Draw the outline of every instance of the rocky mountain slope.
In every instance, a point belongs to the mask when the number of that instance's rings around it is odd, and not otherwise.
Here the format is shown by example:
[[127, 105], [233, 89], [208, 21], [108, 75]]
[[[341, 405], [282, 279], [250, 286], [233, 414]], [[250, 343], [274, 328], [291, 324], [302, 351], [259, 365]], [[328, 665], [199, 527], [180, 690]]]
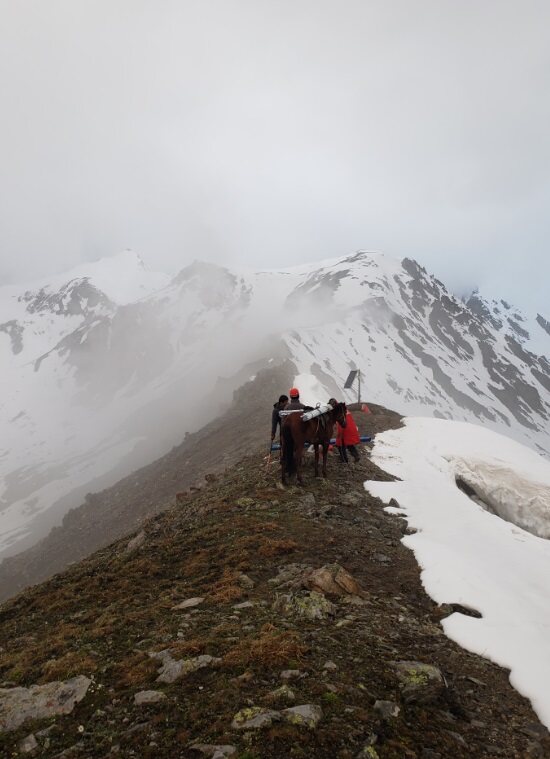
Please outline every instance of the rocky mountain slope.
[[88, 493], [82, 504], [76, 505], [51, 532], [34, 546], [4, 560], [0, 565], [0, 601], [10, 597], [29, 585], [37, 583], [137, 528], [146, 519], [174, 505], [176, 494], [204, 484], [207, 478], [233, 464], [250, 451], [261, 449], [267, 454], [270, 432], [270, 411], [273, 400], [278, 398], [281, 387], [288, 387], [297, 369], [289, 360], [276, 368], [263, 371], [236, 392], [230, 407], [225, 413], [195, 433], [188, 434], [183, 442], [150, 464], [134, 472], [111, 487], [94, 493]]
[[[167, 511], [144, 522], [137, 534], [118, 541], [48, 581], [0, 606], [0, 755], [11, 756], [29, 752], [45, 757], [234, 757], [240, 759], [292, 757], [396, 759], [441, 759], [449, 757], [542, 757], [550, 755], [550, 739], [525, 700], [511, 688], [506, 671], [459, 648], [443, 635], [439, 620], [448, 613], [469, 614], [463, 607], [437, 607], [423, 592], [414, 556], [399, 542], [405, 529], [403, 519], [385, 513], [380, 502], [364, 492], [363, 481], [389, 478], [364, 455], [359, 465], [341, 465], [331, 458], [328, 481], [315, 480], [307, 467], [307, 489], [278, 489], [277, 464], [267, 469], [260, 449]], [[378, 431], [399, 425], [399, 416], [376, 406], [372, 416], [356, 414], [362, 432]]]
[[127, 253], [112, 260], [104, 260], [51, 281], [24, 288], [0, 288], [0, 356], [3, 368], [0, 423], [6, 431], [0, 451], [0, 557], [15, 553], [39, 539], [90, 491], [105, 488], [179, 443], [185, 431], [198, 430], [230, 404], [232, 392], [260, 370], [289, 357], [297, 368], [298, 380], [313, 402], [344, 393], [342, 386], [350, 368], [361, 368], [367, 397], [408, 414], [431, 414], [469, 421], [477, 420], [546, 452], [550, 450], [548, 423], [550, 404], [550, 335], [544, 314], [531, 319], [504, 303], [485, 302], [478, 293], [464, 304], [413, 261], [363, 253], [328, 262], [279, 271], [236, 272], [201, 262], [186, 267], [173, 278], [147, 272], [135, 254]]

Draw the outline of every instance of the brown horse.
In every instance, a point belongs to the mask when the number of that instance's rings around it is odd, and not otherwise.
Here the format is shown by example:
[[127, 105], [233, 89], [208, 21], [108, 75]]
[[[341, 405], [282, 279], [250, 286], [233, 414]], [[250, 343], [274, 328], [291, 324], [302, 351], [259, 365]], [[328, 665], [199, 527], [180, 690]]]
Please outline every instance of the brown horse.
[[315, 455], [315, 477], [319, 476], [319, 444], [323, 450], [323, 458], [322, 471], [323, 477], [327, 477], [326, 463], [330, 441], [335, 423], [338, 422], [342, 427], [346, 427], [346, 417], [347, 409], [345, 403], [341, 402], [333, 406], [331, 410], [324, 414], [307, 421], [302, 421], [302, 412], [298, 411], [287, 415], [282, 421], [281, 438], [282, 449], [281, 454], [282, 480], [283, 484], [287, 484], [287, 475], [296, 474], [298, 484], [303, 485], [301, 473], [304, 445], [306, 441], [314, 445]]

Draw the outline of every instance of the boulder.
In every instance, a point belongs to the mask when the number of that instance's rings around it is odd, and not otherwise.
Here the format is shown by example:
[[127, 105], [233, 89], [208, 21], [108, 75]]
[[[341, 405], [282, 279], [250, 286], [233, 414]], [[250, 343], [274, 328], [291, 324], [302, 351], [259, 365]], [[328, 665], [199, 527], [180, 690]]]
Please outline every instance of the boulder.
[[393, 664], [396, 672], [402, 697], [405, 703], [427, 704], [436, 701], [440, 696], [445, 686], [445, 682], [441, 672], [436, 666], [414, 661], [400, 661]]
[[241, 709], [234, 717], [231, 725], [233, 729], [242, 730], [252, 730], [270, 727], [274, 721], [280, 721], [282, 715], [277, 711], [271, 710], [256, 706]]
[[306, 676], [305, 673], [300, 670], [296, 669], [289, 669], [281, 672], [280, 678], [287, 681], [291, 680], [295, 680], [300, 679]]
[[295, 702], [296, 698], [294, 691], [287, 685], [283, 683], [283, 685], [269, 692], [266, 697], [266, 700], [272, 703], [287, 704], [291, 704]]
[[320, 568], [304, 574], [303, 580], [304, 586], [310, 590], [328, 595], [339, 596], [361, 596], [363, 592], [358, 582], [342, 567], [336, 563], [335, 564], [325, 565]]
[[379, 759], [379, 755], [373, 745], [365, 745], [357, 755], [355, 759]]
[[84, 676], [78, 676], [65, 681], [56, 681], [41, 685], [33, 685], [28, 688], [20, 687], [0, 689], [0, 731], [9, 731], [17, 729], [26, 719], [42, 719], [61, 714], [68, 714], [72, 712], [75, 705], [84, 698], [91, 683], [90, 679]]
[[172, 657], [169, 650], [164, 650], [159, 652], [150, 652], [149, 657], [160, 660], [161, 664], [158, 673], [157, 682], [172, 683], [184, 676], [203, 668], [216, 666], [221, 663], [221, 659], [207, 655], [203, 655], [189, 659], [177, 660]]
[[312, 729], [316, 727], [322, 717], [322, 711], [319, 706], [312, 704], [305, 704], [285, 709], [280, 713], [283, 720], [291, 724], [306, 727]]
[[236, 504], [241, 507], [244, 508], [254, 506], [255, 502], [256, 501], [252, 498], [248, 497], [242, 497], [238, 499], [237, 498]]
[[243, 588], [249, 590], [254, 588], [255, 584], [253, 580], [250, 577], [243, 573], [241, 573], [237, 579], [238, 584]]
[[126, 546], [126, 552], [128, 553], [138, 549], [145, 543], [146, 537], [145, 532], [142, 530], [134, 537], [130, 540]]
[[323, 594], [313, 591], [305, 594], [286, 594], [278, 597], [274, 604], [274, 609], [284, 614], [311, 620], [323, 620], [330, 616], [335, 616], [336, 612], [336, 608]]
[[279, 568], [277, 576], [268, 580], [268, 583], [281, 588], [299, 589], [303, 586], [302, 577], [314, 569], [310, 566], [305, 564], [291, 563]]
[[20, 753], [30, 753], [34, 751], [38, 747], [38, 743], [34, 734], [31, 733], [19, 742], [18, 747]]
[[341, 504], [348, 506], [359, 506], [363, 504], [367, 494], [354, 491], [341, 495], [339, 499]]
[[394, 701], [377, 700], [374, 705], [374, 709], [384, 721], [391, 718], [396, 718], [399, 714], [400, 708]]
[[306, 511], [315, 507], [316, 503], [316, 499], [314, 493], [308, 493], [300, 499], [296, 504], [296, 508]]

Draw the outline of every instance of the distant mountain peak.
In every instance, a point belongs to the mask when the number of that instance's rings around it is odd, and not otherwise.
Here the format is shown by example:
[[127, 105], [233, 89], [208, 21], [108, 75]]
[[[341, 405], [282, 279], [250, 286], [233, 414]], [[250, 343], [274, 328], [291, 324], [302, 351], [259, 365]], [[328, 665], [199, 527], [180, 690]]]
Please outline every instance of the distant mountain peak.
[[42, 288], [37, 292], [27, 291], [18, 299], [26, 303], [26, 309], [27, 313], [48, 312], [63, 315], [85, 315], [91, 309], [100, 306], [111, 309], [115, 306], [98, 288], [91, 284], [88, 277], [72, 279], [55, 292], [50, 292], [47, 288]]
[[550, 321], [549, 321], [543, 317], [542, 316], [542, 315], [537, 313], [536, 320], [537, 322], [543, 329], [549, 336], [550, 334]]

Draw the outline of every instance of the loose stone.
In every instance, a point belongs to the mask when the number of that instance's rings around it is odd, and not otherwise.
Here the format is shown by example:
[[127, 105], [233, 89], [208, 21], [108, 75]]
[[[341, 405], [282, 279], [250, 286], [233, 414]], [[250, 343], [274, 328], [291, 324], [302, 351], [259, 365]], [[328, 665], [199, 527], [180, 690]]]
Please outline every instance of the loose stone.
[[153, 690], [147, 690], [138, 692], [134, 696], [134, 702], [136, 705], [140, 705], [156, 703], [166, 699], [166, 695], [162, 692]]
[[311, 704], [305, 704], [286, 709], [281, 712], [282, 718], [287, 722], [294, 725], [303, 726], [312, 729], [316, 727], [322, 717], [322, 711], [319, 706]]
[[282, 718], [278, 711], [266, 709], [256, 706], [241, 709], [235, 716], [231, 724], [233, 729], [242, 730], [253, 730], [266, 728], [271, 726], [274, 721], [278, 721]]
[[20, 753], [30, 753], [38, 747], [38, 743], [36, 739], [34, 734], [31, 733], [19, 742], [18, 746]]
[[195, 607], [199, 605], [204, 601], [204, 597], [192, 597], [194, 598], [187, 599], [172, 607], [173, 610], [181, 610]]
[[391, 701], [377, 700], [374, 705], [374, 710], [379, 714], [382, 719], [386, 720], [391, 718], [395, 718], [399, 715], [400, 707], [396, 703]]

